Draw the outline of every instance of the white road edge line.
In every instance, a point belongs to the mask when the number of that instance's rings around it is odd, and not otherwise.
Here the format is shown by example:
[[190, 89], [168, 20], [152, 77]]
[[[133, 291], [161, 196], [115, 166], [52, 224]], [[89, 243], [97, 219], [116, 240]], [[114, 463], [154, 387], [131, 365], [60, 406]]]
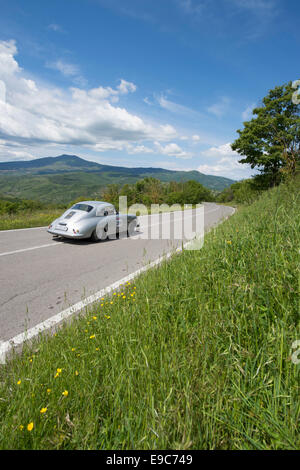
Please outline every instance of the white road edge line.
[[5, 233], [15, 232], [24, 231], [33, 230], [44, 229], [48, 227], [49, 226], [44, 226], [40, 227], [34, 227], [28, 228], [16, 229], [2, 230], [1, 229], [0, 234]]
[[51, 244], [47, 244], [33, 247], [22, 249], [17, 250], [9, 252], [0, 253], [0, 256], [5, 256], [15, 254], [17, 253], [29, 251], [38, 249], [53, 246], [60, 246], [59, 244], [55, 243], [49, 243]]
[[[173, 252], [169, 252], [168, 254], [161, 257], [118, 281], [92, 295], [57, 314], [51, 317], [45, 321], [5, 342], [0, 342], [0, 364], [5, 364], [6, 354], [13, 348], [36, 336], [42, 332], [49, 329], [77, 312], [82, 310], [85, 307], [95, 302], [105, 295], [109, 294], [111, 291], [115, 290], [123, 284], [133, 279], [142, 273], [160, 264], [174, 253], [182, 251], [182, 246]], [[183, 246], [186, 247], [190, 242]]]
[[[180, 252], [194, 241], [189, 241], [182, 246], [158, 258], [152, 262], [134, 272], [118, 281], [92, 295], [57, 314], [23, 333], [20, 334], [5, 342], [0, 341], [0, 364], [6, 364], [6, 355], [11, 349], [24, 343], [24, 342], [37, 336], [41, 333], [51, 328], [65, 320], [77, 312], [81, 311], [87, 306], [95, 302], [104, 296], [115, 290], [123, 284], [137, 277], [144, 272], [160, 264], [164, 261], [168, 259], [173, 255]], [[232, 213], [223, 219], [222, 221], [227, 219], [237, 211], [232, 207]]]

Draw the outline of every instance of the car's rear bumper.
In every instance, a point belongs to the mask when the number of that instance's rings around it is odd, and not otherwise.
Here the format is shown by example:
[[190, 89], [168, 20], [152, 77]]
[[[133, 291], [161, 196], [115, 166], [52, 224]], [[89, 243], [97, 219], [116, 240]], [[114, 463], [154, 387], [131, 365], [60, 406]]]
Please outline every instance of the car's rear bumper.
[[53, 229], [47, 229], [47, 232], [55, 236], [58, 236], [66, 238], [74, 239], [78, 239], [89, 238], [89, 235], [84, 234], [80, 233], [75, 233], [69, 232]]

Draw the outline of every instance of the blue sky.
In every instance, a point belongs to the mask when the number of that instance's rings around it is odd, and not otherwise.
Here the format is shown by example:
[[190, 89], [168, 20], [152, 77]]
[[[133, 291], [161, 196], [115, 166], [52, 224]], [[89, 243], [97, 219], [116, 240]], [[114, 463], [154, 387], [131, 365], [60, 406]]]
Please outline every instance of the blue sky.
[[69, 153], [102, 163], [126, 166], [151, 166], [185, 170], [197, 169], [204, 173], [240, 179], [253, 175], [253, 170], [238, 163], [239, 156], [229, 148], [244, 121], [251, 119], [251, 111], [272, 87], [300, 78], [299, 59], [300, 36], [299, 32], [300, 4], [297, 0], [18, 0], [0, 1], [0, 161], [30, 159]]

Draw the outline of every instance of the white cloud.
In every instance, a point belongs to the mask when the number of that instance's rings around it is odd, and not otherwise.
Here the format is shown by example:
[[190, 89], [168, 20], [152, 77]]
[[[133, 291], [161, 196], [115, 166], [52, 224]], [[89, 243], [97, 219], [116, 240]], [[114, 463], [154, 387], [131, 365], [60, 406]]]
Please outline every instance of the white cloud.
[[132, 83], [125, 80], [121, 79], [120, 83], [117, 88], [121, 94], [127, 94], [130, 92], [135, 92], [137, 87], [136, 86], [136, 85]]
[[[13, 145], [21, 144], [28, 149], [35, 146], [65, 145], [89, 148], [98, 151], [126, 149], [128, 142], [143, 146], [145, 141], [169, 141], [178, 136], [173, 126], [148, 123], [138, 116], [128, 112], [124, 107], [114, 105], [120, 96], [136, 90], [135, 85], [122, 79], [116, 89], [100, 87], [86, 90], [74, 87], [66, 90], [60, 88], [41, 85], [35, 80], [29, 79], [27, 74], [20, 68], [15, 58], [17, 51], [15, 41], [0, 41], [0, 83], [1, 90], [0, 113], [0, 138]], [[71, 76], [79, 69], [68, 67], [63, 71]]]
[[238, 155], [238, 153], [232, 150], [230, 142], [216, 147], [212, 147], [202, 153], [202, 154], [210, 157], [223, 156], [228, 156], [237, 157]]
[[207, 111], [212, 114], [219, 118], [223, 116], [228, 110], [230, 102], [230, 99], [227, 97], [222, 97], [219, 102], [216, 103], [207, 108]]
[[227, 143], [221, 145], [217, 147], [212, 147], [207, 150], [202, 152], [201, 156], [205, 158], [207, 162], [199, 166], [198, 169], [201, 173], [227, 177], [233, 179], [244, 179], [249, 177], [254, 174], [254, 172], [249, 165], [243, 164], [237, 162], [242, 158], [239, 154], [231, 149], [231, 143]]
[[34, 154], [30, 151], [31, 150], [23, 147], [25, 146], [11, 144], [9, 141], [7, 141], [0, 139], [0, 161], [10, 161], [15, 160], [13, 161], [19, 160], [23, 161], [24, 160], [31, 160], [35, 158]]
[[253, 116], [252, 110], [256, 107], [256, 103], [253, 103], [250, 105], [243, 111], [242, 116], [243, 121], [247, 121], [251, 119]]
[[229, 0], [230, 3], [241, 9], [247, 10], [254, 14], [259, 16], [262, 14], [272, 14], [275, 12], [276, 6], [276, 1], [274, 0]]
[[68, 78], [71, 78], [73, 82], [79, 86], [83, 87], [86, 86], [87, 82], [85, 78], [81, 74], [79, 66], [75, 64], [69, 63], [66, 62], [60, 59], [59, 60], [52, 62], [48, 62], [46, 63], [46, 67], [59, 71], [62, 75]]
[[173, 113], [191, 116], [200, 116], [200, 113], [186, 106], [179, 104], [168, 99], [165, 96], [161, 95], [160, 96], [156, 96], [157, 101], [161, 107]]
[[170, 143], [164, 146], [162, 146], [159, 142], [155, 142], [156, 147], [158, 153], [169, 156], [178, 158], [187, 159], [191, 158], [193, 155], [190, 153], [183, 150], [178, 144], [174, 143]]
[[154, 105], [153, 104], [149, 98], [147, 97], [146, 96], [143, 100], [144, 102], [150, 106]]
[[79, 68], [77, 65], [73, 64], [67, 63], [61, 60], [56, 60], [58, 61], [48, 63], [46, 64], [48, 68], [51, 68], [60, 71], [64, 76], [69, 77], [75, 76], [79, 74]]
[[59, 24], [55, 23], [52, 23], [48, 25], [48, 29], [54, 31], [54, 32], [58, 32], [63, 33], [64, 31], [64, 30]]
[[127, 152], [130, 154], [150, 154], [155, 152], [154, 149], [146, 146], [142, 145], [133, 146], [129, 144], [127, 147]]
[[193, 135], [192, 138], [193, 142], [199, 142], [201, 140], [199, 135]]
[[178, 5], [180, 6], [185, 13], [189, 14], [196, 15], [202, 14], [206, 6], [206, 1], [204, 0], [200, 0], [196, 1], [192, 0], [177, 0]]

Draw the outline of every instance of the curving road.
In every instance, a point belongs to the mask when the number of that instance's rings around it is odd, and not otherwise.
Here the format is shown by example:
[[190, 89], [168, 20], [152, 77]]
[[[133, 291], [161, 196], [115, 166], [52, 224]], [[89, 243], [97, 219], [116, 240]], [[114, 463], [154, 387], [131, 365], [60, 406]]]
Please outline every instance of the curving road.
[[[28, 329], [40, 324], [63, 310], [134, 272], [146, 264], [175, 249], [182, 244], [182, 240], [168, 239], [144, 239], [141, 235], [150, 227], [159, 227], [161, 223], [158, 215], [140, 218], [141, 234], [127, 238], [95, 243], [88, 241], [66, 241], [56, 240], [42, 228], [5, 231], [0, 232], [0, 343], [7, 341]], [[204, 203], [204, 222], [206, 231], [234, 212], [232, 208], [211, 203]], [[190, 217], [194, 218], [197, 211], [189, 211]], [[178, 223], [174, 214], [174, 225]]]

